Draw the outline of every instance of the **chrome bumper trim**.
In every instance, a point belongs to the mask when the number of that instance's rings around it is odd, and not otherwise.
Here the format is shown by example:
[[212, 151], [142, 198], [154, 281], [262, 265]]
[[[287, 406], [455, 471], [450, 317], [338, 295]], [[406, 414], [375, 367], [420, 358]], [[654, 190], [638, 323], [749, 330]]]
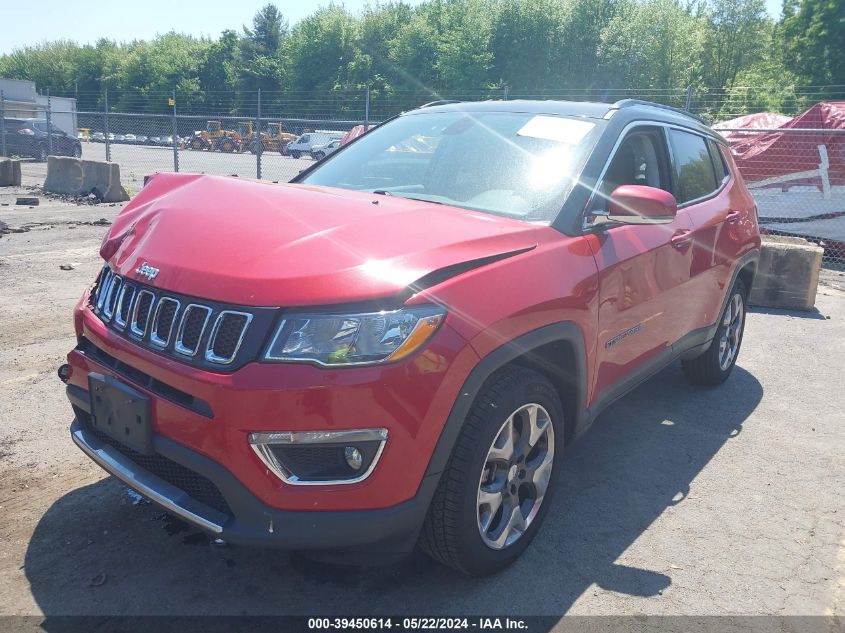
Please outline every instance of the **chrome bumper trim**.
[[72, 438], [75, 444], [102, 468], [131, 488], [185, 521], [216, 534], [222, 533], [222, 526], [185, 508], [185, 501], [191, 500], [186, 493], [156, 476], [140, 468], [125, 456], [106, 445], [95, 447], [85, 436], [84, 429], [72, 430]]

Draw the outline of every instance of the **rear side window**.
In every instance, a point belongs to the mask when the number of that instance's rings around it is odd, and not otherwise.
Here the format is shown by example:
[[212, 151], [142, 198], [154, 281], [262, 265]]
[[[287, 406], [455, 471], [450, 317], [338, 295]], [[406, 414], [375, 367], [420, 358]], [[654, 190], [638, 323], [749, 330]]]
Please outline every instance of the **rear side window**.
[[699, 135], [674, 129], [669, 131], [675, 164], [677, 183], [677, 190], [676, 197], [679, 204], [708, 196], [716, 190], [718, 186], [710, 153], [705, 138]]
[[715, 170], [717, 182], [721, 185], [728, 175], [728, 171], [725, 162], [724, 158], [716, 142], [708, 139], [708, 143]]

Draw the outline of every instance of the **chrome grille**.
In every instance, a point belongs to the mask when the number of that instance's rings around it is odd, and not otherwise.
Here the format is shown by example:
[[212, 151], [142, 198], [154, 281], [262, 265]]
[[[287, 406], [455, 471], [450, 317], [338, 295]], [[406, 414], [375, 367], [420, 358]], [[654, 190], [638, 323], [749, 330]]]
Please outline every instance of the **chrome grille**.
[[125, 329], [130, 313], [130, 309], [136, 290], [135, 286], [129, 283], [124, 283], [119, 296], [114, 316], [114, 322], [117, 327], [121, 329]]
[[[149, 286], [126, 280], [106, 267], [102, 272], [90, 300], [90, 305], [102, 321], [116, 330], [131, 335], [131, 339], [141, 345], [162, 353], [168, 353], [186, 362], [213, 364], [219, 366], [232, 364], [237, 356], [253, 318], [252, 313], [227, 309], [219, 304], [206, 305], [189, 301], [187, 297], [177, 298]], [[197, 354], [204, 347], [204, 354]]]
[[104, 270], [101, 274], [97, 288], [96, 309], [101, 312], [107, 295], [109, 286], [114, 275], [110, 270]]
[[199, 348], [199, 345], [211, 314], [211, 309], [206, 306], [195, 304], [189, 304], [185, 309], [178, 330], [174, 348], [179, 353], [189, 356], [195, 356]]
[[151, 343], [157, 347], [164, 348], [169, 344], [174, 325], [181, 304], [178, 300], [168, 297], [162, 297], [159, 301], [154, 314], [150, 336]]
[[102, 312], [106, 320], [110, 320], [113, 316], [124, 280], [117, 275], [112, 275], [109, 281]]
[[243, 340], [244, 335], [253, 315], [247, 313], [232, 311], [221, 311], [215, 321], [206, 351], [206, 360], [219, 364], [228, 364], [233, 360]]
[[155, 297], [152, 292], [145, 290], [141, 290], [138, 294], [132, 314], [132, 319], [130, 325], [130, 331], [135, 335], [142, 338], [145, 336], [150, 315], [155, 301]]

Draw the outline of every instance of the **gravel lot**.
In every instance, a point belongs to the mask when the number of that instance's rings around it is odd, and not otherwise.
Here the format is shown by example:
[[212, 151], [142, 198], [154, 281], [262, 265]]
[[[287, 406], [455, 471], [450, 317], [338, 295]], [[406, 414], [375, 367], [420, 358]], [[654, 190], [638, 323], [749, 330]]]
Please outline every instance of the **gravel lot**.
[[[825, 270], [815, 313], [752, 311], [739, 364], [728, 383], [714, 391], [689, 386], [674, 365], [604, 412], [586, 436], [571, 447], [556, 474], [561, 488], [542, 531], [526, 555], [505, 573], [481, 581], [461, 578], [420, 556], [396, 567], [363, 569], [327, 566], [282, 553], [213, 545], [205, 537], [146, 504], [136, 505], [120, 484], [103, 473], [73, 446], [68, 433], [71, 411], [54, 371], [73, 344], [71, 308], [100, 265], [97, 250], [105, 229], [95, 221], [113, 218], [120, 206], [76, 206], [43, 198], [39, 207], [0, 206], [0, 219], [13, 228], [30, 225], [30, 231], [0, 236], [0, 510], [0, 615], [125, 614], [445, 614], [755, 614], [831, 616], [845, 612], [845, 478], [842, 371], [845, 354], [845, 276]], [[28, 167], [27, 181], [38, 179]]]
[[[120, 165], [122, 181], [132, 195], [142, 188], [144, 176], [160, 171], [173, 171], [173, 148], [111, 144], [111, 159]], [[215, 175], [236, 175], [247, 178], [256, 178], [256, 156], [248, 152], [242, 154], [187, 150], [179, 150], [179, 161], [180, 171], [204, 173]], [[265, 152], [262, 156], [262, 178], [271, 181], [286, 182], [302, 170], [312, 165], [313, 161], [310, 157], [297, 159], [274, 152]], [[27, 161], [22, 170], [23, 185], [41, 186], [46, 176], [46, 163]], [[105, 161], [105, 144], [92, 142], [82, 144], [83, 159]]]

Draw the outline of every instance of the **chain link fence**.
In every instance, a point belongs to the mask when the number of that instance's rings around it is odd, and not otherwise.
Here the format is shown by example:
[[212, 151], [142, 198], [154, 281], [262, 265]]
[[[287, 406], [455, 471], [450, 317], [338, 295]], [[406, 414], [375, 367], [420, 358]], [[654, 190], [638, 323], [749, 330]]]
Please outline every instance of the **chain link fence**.
[[718, 130], [730, 143], [734, 159], [757, 205], [762, 232], [777, 235], [801, 237], [824, 247], [824, 262], [839, 265], [845, 264], [845, 129], [816, 128], [722, 128]]
[[[714, 116], [723, 121], [761, 111], [755, 102], [766, 94], [763, 89], [702, 93], [685, 90], [583, 90], [518, 92], [504, 87], [455, 92], [358, 90], [334, 92], [320, 96], [255, 91], [251, 94], [155, 95], [81, 95], [78, 101], [91, 107], [80, 111], [48, 101], [27, 111], [5, 103], [0, 93], [0, 155], [29, 158], [24, 170], [31, 184], [43, 182], [46, 155], [80, 155], [85, 159], [119, 163], [123, 181], [131, 195], [141, 189], [145, 176], [162, 170], [265, 179], [285, 183], [311, 164], [321, 148], [358, 125], [371, 125], [428, 102], [444, 99], [466, 101], [528, 99], [548, 99], [613, 102], [625, 98], [638, 98], [687, 109], [693, 113]], [[741, 172], [756, 200], [763, 232], [802, 237], [823, 246], [825, 264], [845, 266], [845, 129], [827, 129], [821, 122], [815, 127], [769, 127], [756, 129], [716, 126], [731, 146]], [[781, 101], [782, 111], [794, 116], [820, 100], [845, 100], [844, 86], [792, 93]], [[28, 126], [41, 128], [32, 134], [20, 131]], [[790, 116], [772, 115], [779, 125]]]

